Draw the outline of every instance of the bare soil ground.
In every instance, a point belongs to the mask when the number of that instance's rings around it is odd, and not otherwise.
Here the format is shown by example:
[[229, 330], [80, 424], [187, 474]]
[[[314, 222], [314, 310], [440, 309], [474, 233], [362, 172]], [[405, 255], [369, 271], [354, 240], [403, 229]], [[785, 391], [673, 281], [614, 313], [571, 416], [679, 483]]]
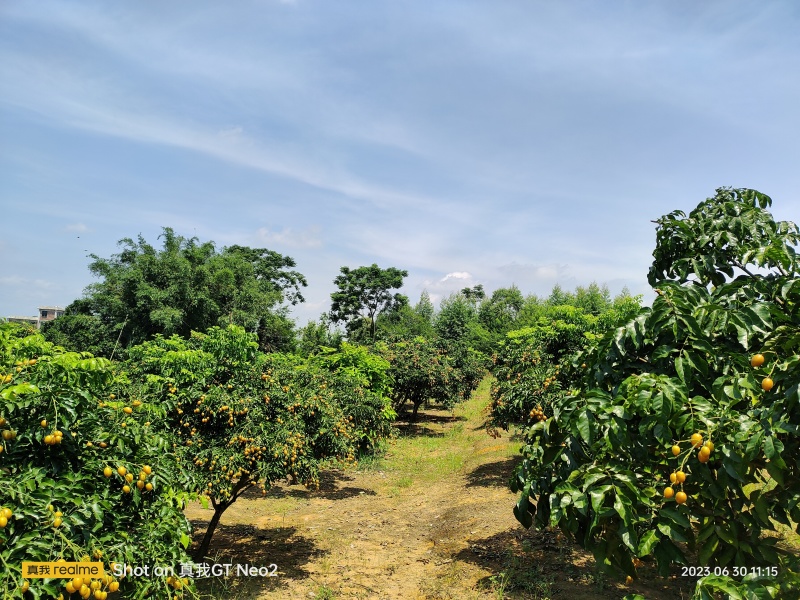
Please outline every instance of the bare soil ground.
[[[416, 424], [398, 423], [398, 436], [384, 457], [353, 470], [325, 472], [319, 491], [309, 491], [299, 486], [278, 485], [265, 496], [245, 495], [225, 513], [213, 540], [210, 555], [218, 563], [277, 565], [277, 577], [233, 577], [206, 582], [200, 589], [209, 597], [231, 599], [359, 598], [366, 599], [525, 599], [566, 598], [579, 600], [620, 598], [629, 593], [641, 593], [651, 600], [690, 598], [693, 581], [676, 578], [659, 578], [647, 564], [640, 569], [640, 578], [630, 586], [597, 573], [591, 556], [570, 543], [557, 531], [527, 531], [515, 520], [511, 510], [517, 498], [506, 485], [518, 457], [519, 442], [508, 435], [496, 440], [487, 435], [483, 426], [489, 391], [483, 385], [470, 401], [453, 411], [423, 410]], [[195, 545], [200, 541], [212, 511], [191, 505], [186, 513], [195, 526]]]

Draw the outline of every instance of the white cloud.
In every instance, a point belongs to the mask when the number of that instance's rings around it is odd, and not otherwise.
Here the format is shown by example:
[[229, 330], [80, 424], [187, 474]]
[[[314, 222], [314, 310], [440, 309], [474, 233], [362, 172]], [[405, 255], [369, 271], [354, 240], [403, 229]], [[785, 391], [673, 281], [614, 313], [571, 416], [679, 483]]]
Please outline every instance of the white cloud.
[[0, 285], [19, 288], [26, 287], [33, 288], [39, 290], [47, 290], [56, 289], [58, 286], [54, 283], [50, 281], [42, 279], [32, 279], [16, 275], [0, 277]]
[[82, 223], [73, 223], [75, 224], [70, 224], [65, 227], [65, 230], [71, 232], [84, 233], [89, 231], [89, 227]]
[[223, 129], [218, 131], [217, 135], [222, 138], [229, 139], [233, 139], [241, 137], [243, 133], [243, 128], [239, 126], [234, 127]]
[[468, 272], [451, 272], [441, 279], [442, 283], [450, 279], [455, 279], [464, 280], [471, 279], [472, 275]]
[[256, 233], [255, 240], [260, 244], [281, 245], [296, 248], [305, 248], [320, 247], [322, 243], [319, 226], [312, 226], [306, 229], [298, 231], [286, 226], [279, 231], [273, 231], [266, 227], [259, 228]]

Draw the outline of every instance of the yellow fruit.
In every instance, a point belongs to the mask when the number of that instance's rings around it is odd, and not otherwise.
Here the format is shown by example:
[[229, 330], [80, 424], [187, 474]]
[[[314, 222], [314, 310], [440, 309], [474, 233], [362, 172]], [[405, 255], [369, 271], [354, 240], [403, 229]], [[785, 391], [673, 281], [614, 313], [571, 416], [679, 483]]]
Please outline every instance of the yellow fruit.
[[25, 580], [20, 587], [20, 589], [23, 594], [27, 592], [28, 591], [30, 586], [29, 581]]
[[110, 466], [106, 466], [104, 469], [103, 473], [106, 478], [111, 477], [113, 473], [113, 471]]
[[117, 471], [119, 475], [124, 477], [126, 475], [127, 471], [127, 469], [123, 466], [119, 466], [117, 469]]
[[2, 434], [2, 438], [6, 441], [10, 441], [14, 436], [14, 432], [10, 430], [3, 430]]
[[127, 473], [125, 476], [125, 480], [129, 483], [131, 483], [132, 482], [134, 478], [132, 473]]
[[663, 494], [665, 498], [669, 499], [673, 497], [674, 495], [674, 489], [671, 487], [666, 487]]
[[143, 471], [141, 471], [139, 475], [139, 480], [143, 481], [146, 480], [147, 476], [147, 474]]
[[145, 486], [145, 487], [147, 491], [152, 491], [153, 489], [153, 484], [148, 482]]
[[83, 579], [78, 577], [77, 577], [72, 580], [73, 589], [74, 587], [75, 591], [78, 591], [84, 585], [83, 583]]
[[675, 473], [676, 477], [677, 483], [684, 483], [686, 479], [686, 474], [682, 471], [678, 471]]
[[46, 445], [51, 445], [55, 444], [55, 440], [54, 436], [50, 435], [46, 435], [43, 440]]
[[763, 390], [768, 392], [773, 388], [774, 384], [773, 380], [769, 377], [767, 377], [762, 380], [762, 382], [761, 386]]
[[688, 497], [687, 496], [685, 492], [681, 491], [680, 491], [676, 494], [675, 499], [678, 504], [682, 504], [686, 502]]
[[680, 446], [678, 445], [673, 445], [671, 449], [673, 454], [673, 455], [677, 457], [681, 452]]
[[0, 516], [0, 528], [5, 528], [8, 522], [7, 518], [3, 516]]
[[712, 441], [709, 440], [704, 443], [704, 447], [708, 448], [710, 453], [712, 451], [713, 451], [715, 447]]
[[76, 590], [74, 586], [72, 581], [70, 581], [65, 585], [65, 589], [69, 595], [75, 592]]
[[127, 414], [132, 414], [133, 411], [131, 407], [127, 407], [127, 406], [123, 408], [123, 412], [124, 412]]
[[10, 519], [11, 518], [13, 514], [12, 510], [6, 507], [1, 510], [0, 509], [0, 514], [8, 519]]
[[63, 521], [62, 520], [60, 517], [58, 517], [54, 519], [53, 526], [56, 528], [60, 527]]
[[137, 488], [140, 490], [142, 490], [143, 489], [145, 484], [144, 483], [142, 480], [138, 480], [136, 483]]
[[627, 576], [626, 579], [626, 584], [630, 585], [633, 581], [633, 578], [631, 576]]
[[152, 473], [152, 469], [150, 466], [146, 465], [145, 464], [142, 468], [142, 472], [143, 470], [148, 475]]
[[696, 448], [702, 445], [703, 441], [703, 436], [699, 433], [694, 433], [691, 437], [691, 441], [692, 445]]
[[751, 359], [750, 363], [752, 367], [756, 368], [762, 365], [765, 361], [765, 357], [761, 354], [755, 354]]
[[110, 395], [109, 393], [109, 399], [114, 400], [116, 398], [115, 394], [111, 393]]
[[46, 420], [42, 420], [40, 423], [40, 426], [44, 428], [46, 428], [48, 423]]
[[122, 489], [122, 491], [126, 494], [130, 493], [131, 491], [131, 490], [130, 486], [126, 485], [124, 485]]
[[705, 447], [701, 448], [698, 454], [698, 459], [701, 463], [705, 463], [708, 462], [711, 452], [708, 448], [708, 447], [703, 446]]
[[677, 483], [677, 474], [674, 472], [669, 475], [670, 482], [674, 484]]
[[113, 593], [114, 592], [116, 592], [119, 588], [119, 582], [117, 581], [112, 581], [108, 586], [109, 591]]

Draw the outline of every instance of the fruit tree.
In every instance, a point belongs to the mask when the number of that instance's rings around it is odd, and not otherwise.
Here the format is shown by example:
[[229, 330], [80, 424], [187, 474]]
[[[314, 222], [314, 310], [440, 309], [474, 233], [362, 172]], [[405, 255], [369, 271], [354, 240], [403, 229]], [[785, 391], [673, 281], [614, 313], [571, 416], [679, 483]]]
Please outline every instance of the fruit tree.
[[288, 355], [259, 353], [255, 336], [236, 326], [210, 328], [205, 334], [194, 333], [190, 339], [158, 337], [130, 350], [127, 366], [130, 379], [144, 382], [142, 393], [167, 410], [162, 433], [170, 441], [187, 478], [186, 488], [207, 498], [214, 510], [205, 537], [194, 555], [200, 559], [205, 557], [215, 529], [226, 509], [249, 488], [258, 487], [264, 492], [276, 481], [289, 478], [309, 486], [318, 486], [318, 474], [324, 458], [354, 463], [360, 446], [371, 447], [383, 436], [388, 436], [392, 414], [386, 397], [374, 391], [362, 380], [343, 369], [335, 372]]
[[[103, 598], [119, 589], [128, 599], [182, 597], [186, 588], [173, 589], [164, 577], [118, 579], [110, 575], [112, 562], [173, 568], [188, 560], [185, 550], [189, 542], [190, 525], [183, 515], [183, 496], [177, 488], [180, 478], [174, 457], [164, 441], [150, 433], [150, 425], [160, 419], [160, 408], [137, 401], [124, 407], [115, 400], [123, 383], [116, 378], [109, 361], [86, 354], [69, 353], [45, 341], [39, 334], [19, 335], [16, 326], [0, 324], [0, 560], [0, 586], [4, 598], [89, 598]], [[106, 578], [74, 582], [62, 579], [21, 579], [22, 561], [62, 561], [103, 561]]]
[[[698, 595], [746, 587], [763, 597], [800, 587], [796, 560], [777, 545], [777, 536], [764, 534], [781, 524], [795, 528], [800, 518], [800, 398], [797, 393], [800, 382], [800, 267], [795, 248], [800, 238], [796, 224], [776, 221], [768, 211], [772, 199], [754, 190], [723, 188], [687, 215], [677, 210], [657, 220], [657, 243], [648, 279], [658, 293], [653, 303], [630, 322], [608, 334], [576, 361], [588, 365], [572, 393], [559, 397], [552, 407], [553, 416], [527, 429], [522, 461], [512, 485], [522, 493], [514, 513], [525, 526], [557, 526], [594, 554], [599, 566], [636, 578], [635, 560], [653, 557], [663, 575], [675, 564], [709, 565], [718, 571], [698, 584]], [[742, 579], [742, 568], [780, 566], [766, 578], [750, 571]]]

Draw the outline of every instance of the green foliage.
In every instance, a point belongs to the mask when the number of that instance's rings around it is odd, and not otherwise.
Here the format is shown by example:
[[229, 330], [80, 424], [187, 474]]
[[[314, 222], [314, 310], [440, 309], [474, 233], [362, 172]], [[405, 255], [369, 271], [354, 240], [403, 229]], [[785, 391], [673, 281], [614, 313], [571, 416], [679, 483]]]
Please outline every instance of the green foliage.
[[381, 269], [377, 264], [351, 269], [345, 266], [340, 269], [341, 274], [335, 278], [334, 283], [340, 290], [331, 294], [332, 304], [330, 314], [333, 323], [345, 322], [348, 331], [351, 335], [363, 326], [364, 322], [368, 323], [370, 339], [374, 342], [376, 334], [376, 317], [381, 313], [394, 310], [408, 303], [408, 299], [400, 294], [392, 294], [390, 290], [402, 287], [404, 278], [408, 275], [407, 271], [394, 268]]
[[[0, 506], [11, 510], [14, 514], [0, 530], [0, 589], [4, 589], [4, 598], [21, 598], [21, 561], [77, 561], [86, 556], [104, 563], [108, 574], [111, 562], [174, 567], [188, 560], [181, 542], [190, 532], [190, 527], [182, 512], [184, 496], [178, 491], [180, 478], [176, 461], [165, 440], [150, 433], [151, 423], [160, 419], [163, 411], [158, 405], [140, 404], [127, 415], [108, 397], [126, 384], [115, 376], [109, 360], [61, 350], [35, 334], [19, 338], [13, 327], [0, 324], [0, 428], [6, 433], [0, 441]], [[155, 598], [164, 600], [185, 592], [171, 590], [163, 577], [122, 579], [120, 589], [126, 598]], [[65, 579], [32, 579], [26, 598], [57, 598], [64, 590]], [[147, 464], [141, 490], [133, 481], [127, 482], [116, 470], [123, 466], [135, 479]], [[109, 478], [102, 473], [107, 465], [114, 470]]]
[[504, 334], [515, 327], [519, 314], [524, 304], [524, 299], [521, 292], [515, 285], [509, 288], [500, 288], [494, 291], [489, 299], [481, 303], [478, 310], [478, 319], [487, 330], [497, 334]]
[[436, 333], [440, 338], [452, 342], [460, 342], [467, 343], [471, 324], [477, 322], [477, 310], [475, 302], [461, 293], [456, 293], [442, 300], [434, 321], [434, 328]]
[[248, 488], [258, 485], [264, 492], [274, 482], [288, 477], [309, 486], [318, 485], [318, 474], [323, 460], [333, 458], [353, 463], [358, 450], [369, 448], [388, 434], [392, 414], [386, 411], [386, 398], [370, 386], [381, 388], [381, 365], [362, 356], [356, 348], [339, 356], [340, 368], [328, 368], [337, 361], [329, 355], [327, 368], [289, 355], [260, 353], [254, 336], [233, 325], [224, 329], [213, 327], [205, 334], [193, 334], [189, 341], [176, 336], [165, 338], [160, 336], [130, 350], [127, 366], [131, 380], [144, 382], [142, 392], [167, 410], [162, 435], [173, 441], [174, 451], [188, 476], [187, 489], [208, 496], [216, 511], [197, 556], [204, 556], [220, 516]]
[[341, 332], [332, 328], [329, 315], [324, 312], [320, 317], [319, 321], [309, 321], [306, 326], [299, 330], [296, 346], [296, 350], [302, 356], [307, 357], [319, 353], [325, 348], [338, 348], [342, 342], [343, 336]]
[[433, 336], [432, 316], [434, 307], [430, 304], [430, 314], [428, 310], [428, 306], [419, 304], [414, 307], [405, 304], [393, 310], [380, 314], [377, 319], [376, 324], [377, 338], [386, 340], [393, 339], [409, 339], [417, 336], [428, 337]]
[[217, 252], [212, 242], [199, 243], [197, 238], [183, 238], [169, 228], [163, 228], [163, 249], [157, 250], [140, 236], [137, 241], [127, 238], [120, 241], [121, 252], [107, 259], [92, 255], [91, 272], [102, 280], [86, 288], [85, 298], [69, 306], [67, 313], [83, 316], [57, 320], [45, 330], [49, 337], [77, 349], [93, 347], [105, 353], [109, 345], [113, 347], [119, 339], [123, 348], [147, 340], [157, 334], [188, 336], [191, 331], [203, 331], [214, 325], [239, 324], [249, 331], [258, 332], [263, 348], [269, 350], [284, 349], [294, 336], [290, 322], [278, 307], [283, 302], [294, 304], [303, 300], [299, 289], [307, 284], [305, 278], [293, 269], [295, 261], [270, 250], [232, 246]]
[[598, 333], [616, 325], [639, 308], [638, 299], [621, 300], [618, 308], [611, 308], [597, 316], [588, 313], [583, 309], [568, 305], [547, 305], [540, 311], [537, 322], [532, 326], [509, 332], [493, 357], [492, 373], [496, 379], [491, 388], [492, 402], [492, 427], [508, 428], [512, 424], [528, 424], [537, 422], [552, 414], [552, 406], [570, 391], [571, 382], [580, 378], [581, 362], [575, 363], [578, 353], [586, 348]]
[[[634, 558], [653, 555], [663, 575], [675, 564], [750, 567], [778, 565], [783, 578], [796, 576], [773, 537], [764, 535], [778, 524], [800, 523], [800, 467], [795, 459], [800, 453], [800, 356], [800, 283], [795, 249], [799, 231], [793, 223], [774, 222], [767, 209], [772, 200], [755, 191], [722, 189], [685, 218], [678, 211], [660, 219], [650, 277], [659, 294], [653, 304], [623, 326], [604, 335], [591, 350], [576, 358], [588, 366], [574, 393], [559, 395], [552, 403], [553, 416], [527, 429], [522, 462], [512, 483], [521, 494], [514, 514], [525, 526], [556, 526], [592, 552], [601, 566], [635, 577]], [[671, 474], [681, 470], [688, 478], [672, 488], [689, 496], [684, 505], [663, 496]], [[705, 463], [689, 439], [698, 433], [715, 446]], [[750, 367], [750, 356], [757, 351], [767, 358], [762, 366]], [[769, 391], [762, 390], [762, 380], [768, 377], [775, 383]], [[696, 551], [689, 563], [687, 551]], [[677, 457], [669, 450], [678, 445]]]
[[755, 190], [720, 188], [715, 196], [698, 205], [687, 217], [682, 211], [675, 211], [658, 220], [657, 241], [653, 264], [648, 274], [648, 281], [654, 287], [666, 279], [684, 283], [693, 279], [704, 285], [720, 285], [734, 276], [737, 270], [751, 276], [753, 267], [770, 270], [784, 277], [796, 275], [798, 262], [795, 248], [800, 241], [800, 233], [793, 222], [776, 222], [767, 210], [772, 201], [769, 197]]
[[412, 418], [416, 417], [419, 406], [429, 401], [435, 401], [448, 408], [460, 401], [465, 400], [478, 385], [485, 374], [485, 359], [480, 353], [457, 344], [448, 344], [438, 340], [430, 340], [419, 336], [411, 339], [379, 344], [375, 348], [391, 365], [389, 373], [392, 379], [394, 406], [399, 413], [408, 401], [412, 404]]

